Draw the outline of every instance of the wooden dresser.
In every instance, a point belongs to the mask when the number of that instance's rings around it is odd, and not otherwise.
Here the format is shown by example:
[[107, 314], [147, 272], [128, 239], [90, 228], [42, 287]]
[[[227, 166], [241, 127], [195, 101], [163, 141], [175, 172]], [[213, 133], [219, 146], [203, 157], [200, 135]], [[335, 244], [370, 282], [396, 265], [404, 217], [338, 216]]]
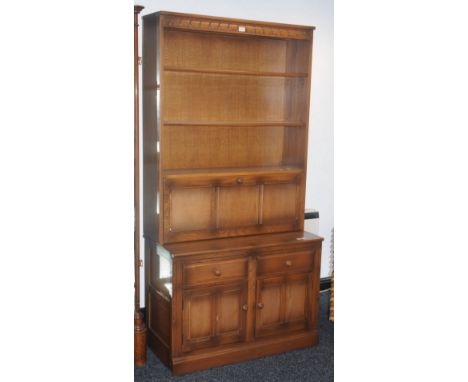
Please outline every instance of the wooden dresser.
[[150, 347], [175, 375], [312, 345], [318, 342], [317, 327], [321, 249], [321, 238], [303, 231], [312, 42], [313, 28], [308, 27], [163, 12], [143, 16], [143, 184], [147, 322]]

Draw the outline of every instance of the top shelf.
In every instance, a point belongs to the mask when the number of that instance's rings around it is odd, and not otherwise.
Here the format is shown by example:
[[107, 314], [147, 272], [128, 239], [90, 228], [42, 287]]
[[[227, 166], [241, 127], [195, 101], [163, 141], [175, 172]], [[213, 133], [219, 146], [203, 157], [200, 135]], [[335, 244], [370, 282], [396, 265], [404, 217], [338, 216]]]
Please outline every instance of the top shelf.
[[272, 127], [276, 126], [293, 127], [305, 127], [305, 123], [298, 121], [183, 121], [165, 120], [161, 123], [166, 126], [206, 126], [235, 127]]
[[172, 66], [165, 66], [164, 71], [176, 72], [191, 73], [207, 74], [222, 75], [245, 75], [249, 76], [272, 77], [277, 77], [300, 78], [307, 78], [309, 73], [298, 72], [300, 73], [290, 72], [272, 72], [262, 71], [240, 70], [225, 70], [203, 69], [184, 68]]

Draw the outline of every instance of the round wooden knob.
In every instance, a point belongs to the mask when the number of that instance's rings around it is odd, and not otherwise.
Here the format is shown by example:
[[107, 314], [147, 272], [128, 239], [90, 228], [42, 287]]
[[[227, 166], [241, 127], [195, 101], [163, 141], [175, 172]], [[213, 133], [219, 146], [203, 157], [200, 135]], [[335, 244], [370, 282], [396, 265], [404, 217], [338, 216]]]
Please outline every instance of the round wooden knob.
[[242, 310], [247, 311], [248, 309], [247, 303], [246, 305], [245, 303], [242, 307]]
[[243, 182], [243, 178], [239, 177], [240, 178], [236, 178], [238, 179], [236, 180], [238, 184], [242, 184]]
[[285, 263], [286, 266], [289, 267], [293, 264], [292, 263], [290, 260], [287, 260]]
[[215, 269], [213, 272], [215, 276], [220, 276], [221, 275], [221, 271], [219, 269]]
[[264, 306], [265, 305], [261, 302], [260, 301], [257, 305], [259, 309], [262, 309]]

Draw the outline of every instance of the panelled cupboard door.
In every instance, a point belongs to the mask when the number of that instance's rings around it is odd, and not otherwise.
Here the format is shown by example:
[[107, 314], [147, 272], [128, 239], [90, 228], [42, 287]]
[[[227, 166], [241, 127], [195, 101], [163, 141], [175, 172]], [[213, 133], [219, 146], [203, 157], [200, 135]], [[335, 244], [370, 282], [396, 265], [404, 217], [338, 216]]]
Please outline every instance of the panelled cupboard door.
[[243, 341], [245, 338], [246, 308], [246, 286], [242, 284], [208, 288], [195, 288], [184, 291], [183, 300], [183, 325], [182, 346], [183, 352], [189, 352], [196, 349]]
[[172, 176], [164, 182], [164, 242], [175, 242], [264, 233], [289, 231], [299, 229], [300, 225], [299, 215], [301, 195], [300, 188], [301, 176], [296, 173], [281, 173], [270, 175], [212, 175]]
[[257, 280], [256, 307], [256, 316], [255, 335], [258, 337], [277, 334], [287, 331], [303, 330], [309, 328], [310, 306], [310, 293], [312, 286], [309, 274], [295, 274], [275, 277], [271, 277]]

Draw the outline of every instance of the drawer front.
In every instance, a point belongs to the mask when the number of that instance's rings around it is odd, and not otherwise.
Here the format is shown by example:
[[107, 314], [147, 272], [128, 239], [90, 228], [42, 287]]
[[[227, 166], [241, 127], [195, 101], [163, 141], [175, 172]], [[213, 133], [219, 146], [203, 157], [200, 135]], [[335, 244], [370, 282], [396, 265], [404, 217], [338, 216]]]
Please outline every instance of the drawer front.
[[218, 283], [240, 279], [243, 279], [247, 277], [248, 269], [248, 263], [247, 259], [236, 259], [232, 260], [228, 260], [213, 262], [204, 262], [189, 264], [185, 265], [183, 274], [184, 276], [184, 285], [188, 287], [213, 283]]
[[297, 271], [306, 272], [312, 269], [315, 250], [311, 251], [305, 251], [286, 254], [285, 253], [259, 256], [257, 260], [257, 274], [260, 275]]
[[177, 242], [267, 233], [292, 231], [301, 228], [302, 217], [301, 192], [300, 186], [302, 179], [301, 173], [297, 170], [274, 173], [239, 174], [179, 174], [166, 176], [164, 182], [163, 209], [163, 243]]

